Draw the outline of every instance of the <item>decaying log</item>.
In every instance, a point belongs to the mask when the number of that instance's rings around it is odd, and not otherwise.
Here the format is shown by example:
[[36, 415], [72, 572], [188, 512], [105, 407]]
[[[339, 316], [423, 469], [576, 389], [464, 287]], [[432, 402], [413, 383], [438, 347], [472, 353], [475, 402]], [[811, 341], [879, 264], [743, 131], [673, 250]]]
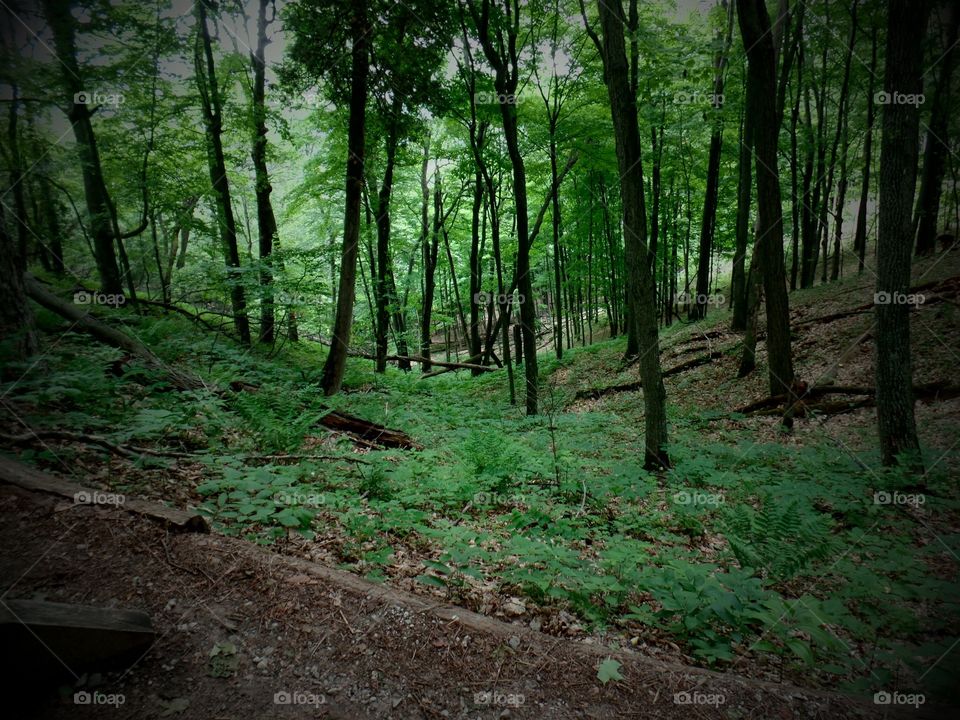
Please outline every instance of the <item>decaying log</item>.
[[[641, 380], [602, 388], [594, 388], [578, 391], [574, 399], [597, 399], [606, 395], [615, 393], [636, 391], [642, 389]], [[723, 357], [724, 353], [720, 351], [715, 351], [703, 356], [687, 361], [662, 372], [662, 377], [669, 377], [709, 363], [716, 359]]]
[[412, 449], [422, 449], [421, 445], [417, 443], [405, 432], [389, 428], [340, 411], [330, 411], [319, 421], [322, 426], [332, 430], [347, 433], [361, 440], [364, 444], [389, 448]]
[[147, 517], [164, 525], [172, 531], [199, 532], [208, 532], [209, 528], [205, 519], [197, 513], [169, 507], [156, 503], [124, 497], [118, 494], [110, 493], [85, 487], [4, 457], [0, 457], [0, 480], [28, 490], [45, 492], [72, 499], [76, 502], [85, 504], [105, 495], [109, 501], [103, 503], [129, 512]]
[[[809, 388], [799, 399], [807, 410], [830, 411], [825, 414], [835, 414], [841, 407], [845, 411], [874, 405], [875, 388], [864, 386], [824, 385]], [[960, 386], [950, 384], [947, 380], [913, 386], [914, 400], [926, 401], [945, 400], [960, 396]], [[737, 409], [736, 413], [746, 415], [756, 415], [779, 414], [788, 397], [784, 394], [778, 394], [761, 399]], [[809, 402], [827, 395], [847, 395], [864, 396], [865, 401], [845, 401], [833, 403], [815, 403]]]

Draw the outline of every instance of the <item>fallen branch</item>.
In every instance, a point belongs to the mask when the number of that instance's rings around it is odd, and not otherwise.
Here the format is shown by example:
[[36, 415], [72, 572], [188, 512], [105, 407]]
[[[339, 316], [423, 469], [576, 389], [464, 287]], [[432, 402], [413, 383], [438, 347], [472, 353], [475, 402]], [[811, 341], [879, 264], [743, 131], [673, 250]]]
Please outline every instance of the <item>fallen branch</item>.
[[[869, 401], [858, 406], [863, 407], [874, 404], [876, 391], [874, 387], [860, 386], [824, 385], [811, 387], [797, 400], [808, 409], [817, 409], [817, 405], [806, 402], [829, 395], [856, 395], [865, 396]], [[914, 399], [928, 402], [938, 400], [945, 400], [960, 396], [960, 386], [952, 385], [947, 380], [913, 386]], [[787, 395], [779, 394], [764, 398], [739, 408], [734, 412], [745, 415], [779, 414], [781, 408], [787, 401]], [[842, 402], [834, 404], [843, 405], [850, 403]], [[823, 407], [831, 403], [821, 403]]]
[[391, 429], [339, 411], [331, 411], [319, 421], [321, 425], [329, 429], [350, 434], [367, 446], [408, 449], [422, 449], [422, 446], [417, 443], [405, 432]]
[[[634, 391], [642, 389], [641, 380], [628, 383], [600, 388], [595, 388], [578, 391], [574, 399], [596, 399], [609, 394]], [[724, 356], [721, 351], [715, 351], [704, 356], [688, 361], [662, 372], [662, 377], [669, 377], [709, 363]]]
[[60, 440], [98, 446], [114, 454], [131, 459], [136, 459], [143, 455], [149, 455], [159, 457], [186, 458], [195, 456], [191, 453], [156, 450], [149, 448], [117, 445], [100, 436], [60, 430], [41, 430], [31, 430], [19, 435], [0, 433], [0, 439], [15, 444], [29, 444], [35, 441], [41, 441], [45, 439]]
[[104, 343], [124, 350], [144, 361], [147, 365], [163, 373], [174, 387], [183, 390], [194, 390], [207, 387], [202, 379], [195, 375], [170, 367], [148, 348], [128, 335], [97, 320], [81, 306], [66, 302], [49, 291], [35, 278], [29, 274], [25, 274], [24, 278], [27, 295], [45, 308], [73, 322], [73, 326], [89, 334]]

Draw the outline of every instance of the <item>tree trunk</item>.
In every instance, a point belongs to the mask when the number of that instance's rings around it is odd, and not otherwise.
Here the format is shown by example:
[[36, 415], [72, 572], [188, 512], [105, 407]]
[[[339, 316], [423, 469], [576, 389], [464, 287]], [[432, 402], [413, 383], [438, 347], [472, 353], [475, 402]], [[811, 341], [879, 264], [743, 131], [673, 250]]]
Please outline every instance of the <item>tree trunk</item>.
[[790, 391], [793, 381], [793, 372], [789, 322], [789, 307], [784, 270], [782, 212], [778, 167], [778, 145], [779, 125], [776, 106], [776, 72], [773, 41], [770, 35], [770, 21], [763, 0], [738, 0], [739, 23], [748, 58], [747, 110], [756, 120], [756, 134], [755, 138], [758, 211], [757, 236], [755, 247], [765, 300], [767, 327], [767, 345], [771, 394]]
[[624, 17], [620, 0], [597, 0], [603, 39], [602, 43], [604, 71], [611, 108], [620, 176], [626, 263], [628, 322], [634, 347], [628, 338], [628, 352], [639, 353], [645, 410], [645, 468], [650, 469], [670, 467], [667, 446], [666, 400], [660, 365], [655, 290], [646, 238], [640, 139], [635, 95], [631, 94], [623, 31]]
[[253, 100], [253, 113], [254, 121], [252, 158], [255, 171], [260, 270], [260, 283], [262, 292], [259, 342], [272, 343], [275, 338], [275, 317], [272, 257], [277, 225], [271, 201], [272, 189], [266, 163], [267, 134], [265, 104], [265, 47], [269, 41], [267, 37], [267, 6], [271, 4], [271, 0], [259, 0], [257, 28], [257, 47], [251, 58], [254, 71]]
[[753, 121], [745, 111], [742, 117], [742, 135], [740, 143], [736, 228], [736, 246], [732, 272], [732, 283], [731, 292], [733, 305], [732, 326], [733, 331], [742, 331], [746, 329], [747, 319], [747, 288], [745, 268], [747, 250], [749, 243], [749, 226], [752, 191], [752, 176], [751, 167], [753, 143]]
[[434, 182], [434, 204], [433, 227], [431, 236], [425, 237], [422, 247], [423, 276], [424, 288], [421, 316], [421, 350], [420, 355], [426, 360], [421, 365], [421, 369], [425, 373], [430, 371], [432, 323], [432, 307], [436, 288], [435, 275], [439, 245], [439, 239], [442, 223], [442, 193], [440, 177], [436, 174]]
[[77, 144], [83, 181], [85, 199], [102, 293], [119, 295], [123, 293], [121, 277], [114, 249], [114, 238], [110, 220], [109, 201], [95, 135], [90, 118], [92, 113], [84, 98], [79, 97], [85, 89], [76, 55], [75, 36], [75, 22], [69, 5], [55, 0], [43, 0], [44, 15], [54, 37], [54, 45], [62, 72], [61, 81], [66, 97], [72, 98], [68, 114]]
[[38, 345], [32, 312], [28, 302], [24, 283], [25, 259], [20, 253], [16, 243], [8, 234], [4, 210], [0, 204], [0, 338], [0, 357], [5, 368], [8, 362], [23, 362], [37, 351]]
[[946, 23], [947, 31], [946, 48], [939, 60], [940, 76], [935, 87], [929, 126], [926, 131], [924, 157], [917, 210], [918, 218], [916, 245], [917, 256], [934, 252], [942, 186], [949, 149], [946, 143], [949, 138], [950, 100], [951, 80], [958, 52], [956, 48], [960, 23], [960, 9], [956, 2], [949, 2], [945, 4], [947, 14]]
[[244, 289], [241, 276], [236, 223], [233, 211], [221, 135], [223, 131], [221, 101], [215, 70], [210, 33], [207, 24], [207, 0], [201, 0], [195, 4], [198, 33], [195, 61], [196, 75], [203, 113], [208, 145], [208, 162], [211, 185], [214, 190], [219, 228], [223, 244], [235, 327], [242, 344], [249, 345], [251, 340]]
[[875, 121], [874, 78], [876, 77], [877, 59], [878, 31], [875, 26], [872, 33], [872, 40], [871, 61], [868, 74], [869, 80], [868, 84], [866, 129], [863, 148], [864, 164], [861, 186], [861, 190], [854, 241], [854, 248], [858, 256], [858, 274], [862, 274], [865, 266], [866, 238], [867, 210], [871, 173], [873, 126]]
[[335, 321], [332, 332], [331, 347], [323, 369], [322, 384], [326, 396], [340, 392], [345, 370], [351, 336], [361, 218], [361, 206], [365, 149], [365, 119], [369, 65], [367, 0], [352, 0], [350, 21], [352, 42], [351, 57], [351, 91], [348, 127], [348, 151], [345, 192], [344, 230]]
[[390, 213], [398, 139], [397, 117], [402, 110], [400, 97], [394, 98], [392, 111], [387, 121], [388, 125], [385, 141], [386, 159], [383, 182], [377, 194], [377, 209], [376, 213], [377, 243], [375, 291], [376, 301], [375, 344], [376, 350], [375, 371], [379, 373], [385, 372], [388, 349], [388, 334], [391, 317], [391, 305], [397, 305], [397, 297], [392, 296], [389, 279], [392, 275], [392, 259], [390, 253], [391, 220]]
[[[910, 284], [912, 243], [912, 210], [916, 181], [918, 157], [919, 111], [915, 104], [889, 103], [882, 108], [879, 221], [875, 307], [877, 323], [876, 340], [876, 377], [879, 436], [883, 463], [889, 466], [904, 458], [912, 469], [923, 472], [915, 421], [911, 363], [909, 306], [899, 300], [908, 293]], [[887, 94], [919, 94], [922, 90], [921, 68], [923, 40], [929, 8], [927, 0], [889, 0], [884, 89]], [[910, 457], [900, 458], [906, 452]]]

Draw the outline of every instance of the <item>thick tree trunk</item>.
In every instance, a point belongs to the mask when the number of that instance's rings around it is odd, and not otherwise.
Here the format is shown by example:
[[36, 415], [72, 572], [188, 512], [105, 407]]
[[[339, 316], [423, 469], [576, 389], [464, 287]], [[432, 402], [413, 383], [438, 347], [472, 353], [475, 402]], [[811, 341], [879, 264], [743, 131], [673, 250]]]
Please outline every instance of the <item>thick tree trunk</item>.
[[348, 153], [346, 175], [344, 225], [336, 315], [332, 332], [331, 347], [323, 369], [322, 384], [326, 396], [338, 393], [343, 381], [351, 336], [361, 218], [361, 206], [365, 149], [365, 121], [369, 65], [367, 0], [352, 0], [350, 8], [352, 45], [351, 54], [351, 91], [348, 127]]
[[926, 131], [924, 157], [917, 210], [918, 218], [916, 249], [918, 256], [934, 252], [942, 186], [949, 149], [946, 144], [949, 138], [950, 96], [952, 77], [959, 52], [956, 48], [960, 23], [960, 9], [957, 2], [946, 2], [946, 48], [939, 60], [939, 77], [934, 92], [929, 126]]
[[757, 239], [754, 252], [758, 257], [757, 265], [762, 279], [766, 310], [770, 394], [789, 392], [793, 381], [793, 371], [789, 322], [789, 306], [784, 268], [782, 210], [778, 168], [778, 145], [779, 125], [776, 104], [776, 73], [773, 41], [770, 35], [770, 21], [763, 0], [737, 0], [740, 27], [748, 57], [747, 110], [756, 120], [756, 134], [755, 138], [758, 209]]
[[[875, 306], [877, 323], [876, 340], [876, 379], [879, 434], [882, 460], [885, 465], [896, 464], [905, 452], [910, 468], [922, 471], [922, 461], [916, 427], [912, 389], [909, 306], [897, 299], [909, 293], [912, 246], [912, 211], [918, 159], [919, 111], [915, 104], [889, 103], [882, 108], [879, 220]], [[929, 10], [928, 0], [889, 0], [884, 91], [890, 94], [919, 94], [922, 90], [921, 64], [923, 39]]]
[[640, 139], [635, 95], [631, 93], [623, 30], [625, 20], [620, 0], [597, 0], [603, 39], [602, 45], [604, 69], [613, 122], [621, 184], [626, 265], [628, 324], [634, 347], [628, 338], [628, 350], [640, 355], [641, 377], [644, 389], [645, 419], [645, 467], [649, 469], [669, 467], [667, 444], [666, 401], [660, 366], [655, 290], [646, 238]]

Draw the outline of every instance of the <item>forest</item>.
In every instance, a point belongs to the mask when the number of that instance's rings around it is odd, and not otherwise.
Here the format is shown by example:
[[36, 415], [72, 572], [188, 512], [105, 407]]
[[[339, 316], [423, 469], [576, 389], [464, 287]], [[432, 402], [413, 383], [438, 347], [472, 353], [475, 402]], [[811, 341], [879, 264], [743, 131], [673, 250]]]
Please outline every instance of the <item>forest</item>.
[[960, 711], [960, 250], [960, 2], [937, 0], [2, 0], [0, 28], [0, 684], [14, 718], [726, 718], [947, 718]]

